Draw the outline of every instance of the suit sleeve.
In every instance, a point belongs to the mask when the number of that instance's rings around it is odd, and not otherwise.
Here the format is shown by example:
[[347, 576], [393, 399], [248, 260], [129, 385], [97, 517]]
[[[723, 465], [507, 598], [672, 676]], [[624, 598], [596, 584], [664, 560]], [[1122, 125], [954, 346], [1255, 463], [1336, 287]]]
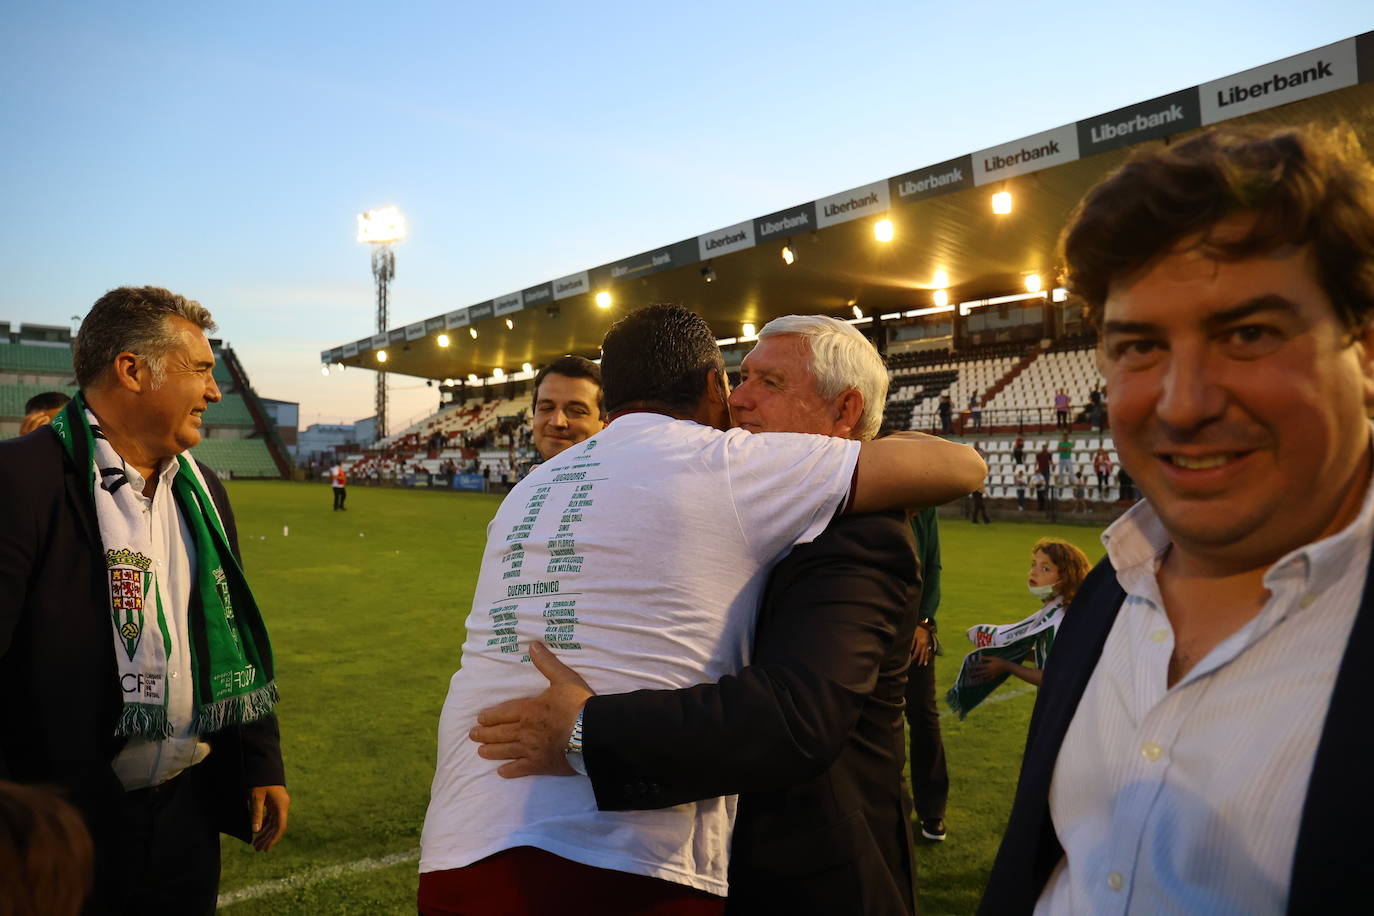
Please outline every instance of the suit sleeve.
[[765, 596], [754, 663], [720, 682], [676, 690], [648, 690], [589, 698], [584, 715], [584, 759], [601, 810], [633, 810], [665, 807], [695, 800], [796, 784], [825, 771], [841, 752], [875, 683], [883, 659], [893, 641], [918, 579], [912, 536], [903, 519], [877, 515], [843, 517], [816, 542], [797, 548], [774, 572]]
[[[279, 725], [275, 714], [239, 727], [246, 786], [285, 785], [284, 765], [281, 754]], [[219, 512], [224, 530], [235, 558], [243, 565], [237, 537], [236, 523], [225, 487], [212, 470], [198, 462], [211, 496]]]

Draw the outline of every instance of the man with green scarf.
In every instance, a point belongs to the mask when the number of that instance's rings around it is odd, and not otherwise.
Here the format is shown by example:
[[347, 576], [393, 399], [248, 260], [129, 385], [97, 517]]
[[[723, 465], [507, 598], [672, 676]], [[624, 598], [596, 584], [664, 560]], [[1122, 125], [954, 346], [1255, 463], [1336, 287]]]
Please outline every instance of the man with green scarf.
[[200, 439], [201, 414], [221, 396], [212, 374], [214, 357], [204, 332], [215, 326], [204, 307], [162, 288], [113, 289], [92, 306], [72, 350], [79, 393], [46, 427], [0, 445], [0, 583], [0, 678], [11, 687], [9, 702], [0, 706], [0, 779], [58, 785], [80, 809], [96, 843], [96, 874], [86, 913], [214, 913], [218, 888], [220, 832], [230, 833], [265, 851], [278, 841], [286, 827], [288, 807], [276, 720], [272, 654], [266, 631], [238, 559], [236, 529], [225, 490], [213, 473], [186, 454]]

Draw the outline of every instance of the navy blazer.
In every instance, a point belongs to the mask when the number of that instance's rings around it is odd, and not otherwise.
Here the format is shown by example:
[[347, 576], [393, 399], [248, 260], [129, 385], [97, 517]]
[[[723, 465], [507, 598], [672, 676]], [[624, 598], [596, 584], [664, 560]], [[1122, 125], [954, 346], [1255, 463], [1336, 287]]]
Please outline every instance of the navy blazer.
[[[8, 686], [9, 699], [0, 706], [0, 779], [60, 786], [84, 815], [97, 842], [117, 842], [120, 826], [114, 818], [123, 790], [110, 764], [126, 741], [114, 735], [122, 705], [99, 528], [88, 490], [88, 479], [66, 455], [56, 434], [47, 426], [25, 436], [0, 442], [0, 680]], [[268, 717], [246, 726], [230, 727], [205, 738], [213, 750], [202, 764], [207, 783], [213, 787], [218, 829], [246, 841], [252, 837], [247, 792], [250, 787], [285, 784], [276, 717]], [[236, 527], [224, 487], [210, 469], [200, 465], [209, 493], [219, 510], [232, 551], [238, 556]]]
[[773, 569], [761, 602], [752, 665], [717, 682], [678, 690], [647, 690], [589, 698], [584, 711], [584, 757], [601, 810], [642, 810], [735, 793], [740, 795], [731, 855], [727, 912], [904, 916], [915, 911], [911, 829], [902, 800], [900, 776], [906, 746], [901, 726], [910, 649], [919, 606], [920, 580], [912, 530], [901, 513], [840, 516], [813, 542], [798, 546]]
[[[1374, 729], [1370, 725], [1374, 701], [1374, 565], [1372, 561], [1358, 613], [1338, 674], [1317, 750], [1297, 840], [1287, 909], [1288, 914], [1321, 914], [1369, 911], [1369, 879], [1374, 876], [1374, 778]], [[1049, 790], [1059, 750], [1125, 597], [1108, 559], [1103, 559], [1087, 578], [1060, 627], [1031, 720], [1019, 783], [1009, 822], [978, 912], [982, 914], [1029, 914], [1063, 853], [1049, 814]]]

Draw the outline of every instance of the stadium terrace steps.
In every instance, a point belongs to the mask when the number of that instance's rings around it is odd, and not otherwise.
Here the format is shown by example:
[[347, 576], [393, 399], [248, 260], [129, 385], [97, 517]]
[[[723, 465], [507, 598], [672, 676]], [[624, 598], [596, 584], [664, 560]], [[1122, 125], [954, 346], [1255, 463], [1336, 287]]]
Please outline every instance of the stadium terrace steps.
[[0, 343], [0, 372], [26, 372], [63, 373], [73, 377], [72, 352], [69, 347], [45, 346], [7, 343]]
[[219, 403], [210, 403], [204, 415], [204, 423], [208, 426], [243, 427], [253, 428], [255, 424], [242, 395], [225, 393]]
[[190, 454], [199, 461], [207, 465], [223, 478], [277, 478], [281, 476], [265, 442], [259, 438], [245, 439], [203, 438], [200, 444], [191, 449]]
[[60, 391], [70, 396], [74, 396], [78, 389], [74, 386], [62, 386], [23, 384], [0, 384], [0, 418], [15, 419], [24, 418], [24, 407], [27, 401], [36, 395], [51, 391]]

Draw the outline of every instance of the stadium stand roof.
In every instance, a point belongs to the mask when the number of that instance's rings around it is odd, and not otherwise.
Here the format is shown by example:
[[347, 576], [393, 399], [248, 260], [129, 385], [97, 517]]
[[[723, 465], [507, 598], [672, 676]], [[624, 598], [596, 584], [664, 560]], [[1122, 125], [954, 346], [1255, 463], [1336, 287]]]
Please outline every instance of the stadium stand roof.
[[[1069, 213], [1087, 189], [1123, 162], [1136, 144], [1174, 141], [1222, 121], [1237, 125], [1349, 124], [1374, 151], [1374, 31], [1276, 62], [793, 207], [514, 292], [322, 351], [321, 362], [376, 369], [375, 350], [388, 349], [387, 372], [437, 379], [490, 375], [497, 366], [511, 373], [526, 361], [538, 366], [568, 352], [596, 357], [603, 332], [616, 317], [653, 302], [679, 302], [702, 313], [720, 338], [736, 338], [745, 322], [759, 326], [776, 315], [803, 312], [848, 317], [854, 304], [869, 316], [931, 307], [936, 270], [946, 271], [951, 304], [1021, 292], [1025, 275], [1036, 272], [1051, 286], [1056, 239]], [[994, 215], [989, 197], [1000, 190], [1013, 194], [1013, 213]], [[874, 221], [886, 217], [895, 224], [895, 238], [886, 244], [874, 241]], [[612, 307], [598, 309], [593, 295], [609, 291]], [[451, 346], [442, 349], [435, 341], [441, 331], [450, 334]], [[780, 255], [787, 244], [797, 257], [789, 267]]]

